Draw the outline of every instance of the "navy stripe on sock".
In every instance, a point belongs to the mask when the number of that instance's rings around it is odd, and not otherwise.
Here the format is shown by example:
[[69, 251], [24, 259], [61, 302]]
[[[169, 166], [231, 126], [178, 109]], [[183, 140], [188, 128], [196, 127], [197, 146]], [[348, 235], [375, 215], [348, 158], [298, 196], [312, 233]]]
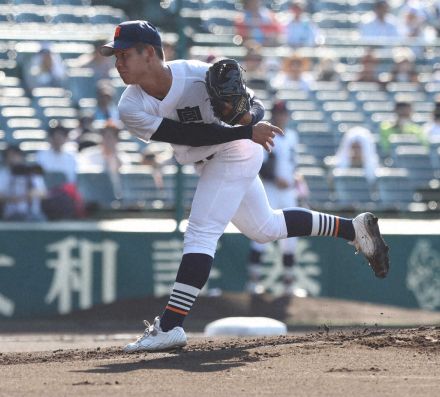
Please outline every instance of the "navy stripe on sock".
[[171, 298], [177, 298], [192, 304], [195, 300], [195, 299], [196, 298], [190, 299], [183, 297], [180, 296], [176, 294], [174, 294], [174, 290], [172, 294], [171, 293]]
[[196, 296], [193, 295], [176, 289], [173, 289], [173, 291], [180, 293], [180, 294], [188, 296], [192, 298], [192, 299], [196, 299]]
[[172, 306], [173, 304], [173, 303], [181, 306], [187, 308], [185, 309], [190, 310], [192, 306], [191, 304], [189, 305], [175, 300], [171, 298], [170, 297], [168, 304]]

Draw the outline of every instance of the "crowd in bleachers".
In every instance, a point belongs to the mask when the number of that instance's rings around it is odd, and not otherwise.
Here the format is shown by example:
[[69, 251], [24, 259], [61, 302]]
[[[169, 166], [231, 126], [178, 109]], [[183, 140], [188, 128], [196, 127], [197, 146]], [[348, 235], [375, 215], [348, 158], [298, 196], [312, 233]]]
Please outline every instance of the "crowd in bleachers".
[[[189, 57], [211, 62], [220, 57], [234, 57], [242, 63], [248, 85], [270, 110], [274, 101], [284, 101], [289, 112], [288, 128], [297, 132], [298, 142], [294, 155], [298, 172], [308, 184], [308, 205], [316, 209], [434, 210], [438, 210], [440, 166], [440, 90], [439, 1], [413, 1], [337, 0], [315, 1], [281, 0], [245, 0], [239, 3], [231, 0], [184, 0], [181, 13], [187, 27]], [[100, 55], [98, 50], [103, 40], [112, 35], [115, 24], [126, 18], [121, 10], [106, 6], [95, 6], [86, 0], [9, 0], [0, 2], [0, 152], [2, 156], [0, 199], [3, 219], [26, 220], [77, 218], [93, 215], [96, 210], [139, 210], [175, 209], [176, 166], [168, 145], [159, 143], [145, 144], [134, 139], [119, 121], [116, 103], [124, 87], [110, 59]], [[183, 167], [184, 206], [189, 207], [197, 179], [192, 167]], [[167, 61], [176, 56], [174, 44], [165, 40]], [[82, 31], [80, 39], [66, 40]]]

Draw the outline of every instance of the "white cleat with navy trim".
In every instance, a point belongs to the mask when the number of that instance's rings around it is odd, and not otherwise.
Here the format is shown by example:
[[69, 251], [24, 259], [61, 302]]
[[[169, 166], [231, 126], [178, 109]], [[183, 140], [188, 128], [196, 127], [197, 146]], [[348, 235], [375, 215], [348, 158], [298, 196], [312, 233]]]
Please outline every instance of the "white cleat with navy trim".
[[123, 349], [125, 353], [164, 351], [165, 350], [170, 350], [180, 348], [187, 344], [187, 337], [182, 327], [175, 327], [165, 333], [160, 327], [160, 318], [157, 316], [151, 326], [148, 321], [144, 320], [146, 328], [142, 336], [139, 337], [135, 342], [127, 344]]

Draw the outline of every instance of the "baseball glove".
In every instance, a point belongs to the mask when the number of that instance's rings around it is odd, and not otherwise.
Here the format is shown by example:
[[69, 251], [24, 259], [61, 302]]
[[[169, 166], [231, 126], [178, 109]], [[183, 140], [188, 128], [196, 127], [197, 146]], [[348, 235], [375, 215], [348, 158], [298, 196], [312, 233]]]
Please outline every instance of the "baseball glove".
[[242, 69], [239, 63], [232, 59], [223, 59], [213, 64], [208, 70], [205, 78], [206, 86], [209, 97], [215, 116], [226, 123], [234, 126], [250, 108], [250, 96], [246, 89], [245, 81], [242, 76]]

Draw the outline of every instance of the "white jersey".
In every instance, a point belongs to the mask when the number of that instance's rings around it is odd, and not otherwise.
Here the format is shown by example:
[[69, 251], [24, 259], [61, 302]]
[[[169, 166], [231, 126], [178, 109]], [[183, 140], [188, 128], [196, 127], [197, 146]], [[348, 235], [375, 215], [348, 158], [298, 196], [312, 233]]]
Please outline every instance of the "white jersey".
[[[225, 125], [214, 116], [205, 85], [205, 75], [210, 65], [199, 61], [191, 60], [178, 60], [165, 63], [172, 72], [172, 83], [169, 91], [163, 101], [149, 95], [138, 85], [129, 85], [123, 93], [118, 105], [121, 119], [129, 131], [140, 139], [148, 142], [160, 125], [163, 119], [166, 118], [184, 123], [216, 123]], [[172, 144], [176, 160], [181, 164], [190, 164], [206, 158], [219, 150], [224, 144], [208, 146], [194, 147]]]
[[[261, 146], [250, 139], [240, 139], [218, 145], [195, 147], [173, 144], [176, 160], [183, 165], [207, 159], [195, 167], [200, 175], [192, 203], [190, 216], [184, 238], [183, 254], [198, 253], [214, 256], [218, 240], [230, 221], [249, 238], [261, 242], [271, 241], [275, 238], [287, 238], [287, 228], [282, 210], [273, 210], [269, 205], [262, 183], [258, 176], [263, 157], [263, 150]], [[165, 117], [183, 123], [215, 123], [225, 125], [214, 116], [205, 86], [205, 74], [211, 64], [194, 61], [184, 61], [180, 60], [167, 63], [172, 73], [172, 82], [169, 92], [163, 100], [159, 100], [147, 94], [137, 85], [129, 85], [122, 95], [119, 104], [120, 115], [128, 130], [137, 137], [148, 142], [159, 127]]]

